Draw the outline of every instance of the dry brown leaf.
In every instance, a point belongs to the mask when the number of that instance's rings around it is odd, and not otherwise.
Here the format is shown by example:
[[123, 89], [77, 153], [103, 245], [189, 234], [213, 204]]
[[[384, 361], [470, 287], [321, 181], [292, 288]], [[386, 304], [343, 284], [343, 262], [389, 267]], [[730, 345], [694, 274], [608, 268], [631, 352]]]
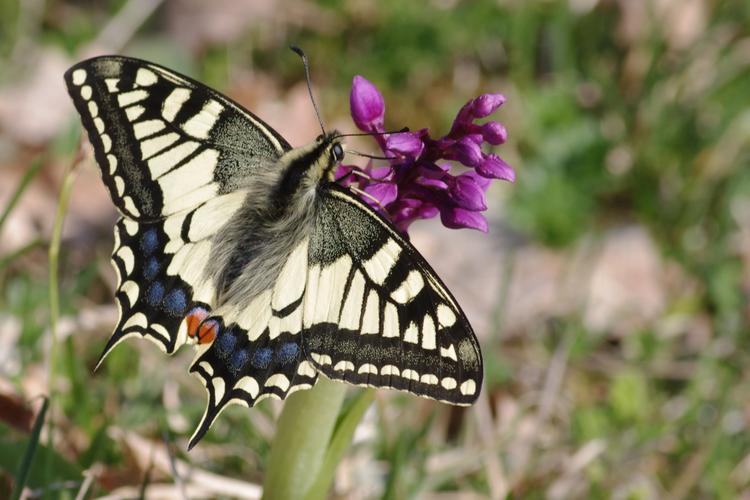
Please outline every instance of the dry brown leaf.
[[[236, 479], [226, 477], [195, 467], [182, 460], [174, 459], [173, 465], [188, 491], [196, 489], [206, 493], [202, 497], [228, 496], [235, 498], [250, 499], [254, 500], [261, 497], [261, 487], [257, 485]], [[113, 438], [121, 440], [132, 453], [142, 470], [146, 470], [152, 465], [155, 470], [172, 477], [172, 459], [163, 443], [154, 443], [135, 434], [112, 426], [110, 433]], [[156, 489], [154, 495], [163, 490]], [[173, 493], [180, 490], [169, 490]]]

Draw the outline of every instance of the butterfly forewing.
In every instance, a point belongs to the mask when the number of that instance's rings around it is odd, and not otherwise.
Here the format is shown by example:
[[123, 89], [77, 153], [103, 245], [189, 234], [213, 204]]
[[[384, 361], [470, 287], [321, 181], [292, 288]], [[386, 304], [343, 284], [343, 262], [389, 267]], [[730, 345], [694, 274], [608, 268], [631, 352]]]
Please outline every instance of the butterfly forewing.
[[261, 162], [275, 161], [290, 147], [284, 139], [259, 119], [230, 100], [195, 81], [154, 64], [135, 59], [113, 56], [105, 56], [84, 61], [70, 68], [65, 76], [69, 92], [88, 132], [103, 178], [118, 209], [129, 218], [151, 220], [199, 205], [217, 195], [237, 189]]
[[290, 147], [284, 139], [259, 119], [223, 96], [193, 80], [148, 62], [117, 56], [104, 56], [84, 61], [70, 68], [65, 75], [68, 90], [87, 130], [104, 181], [116, 206], [124, 216], [115, 227], [116, 244], [112, 260], [118, 275], [117, 301], [120, 311], [118, 324], [103, 353], [102, 358], [120, 341], [132, 335], [139, 335], [154, 341], [169, 354], [186, 341], [186, 314], [197, 305], [210, 310], [214, 292], [212, 279], [204, 273], [213, 243], [212, 237], [241, 205], [244, 198], [243, 185], [261, 162], [275, 162]]
[[195, 208], [186, 210], [155, 221], [139, 221], [122, 216], [115, 227], [115, 247], [111, 258], [119, 279], [116, 298], [120, 313], [118, 323], [102, 354], [102, 359], [121, 341], [130, 336], [139, 335], [156, 342], [162, 350], [172, 353], [187, 341], [187, 314], [196, 307], [210, 311], [215, 294], [214, 279], [206, 273], [212, 246], [212, 237], [220, 227], [223, 214], [234, 213], [243, 202], [245, 194], [241, 191], [219, 196]]
[[304, 337], [305, 353], [319, 371], [331, 378], [355, 384], [393, 388], [455, 404], [471, 404], [478, 396], [482, 380], [482, 360], [478, 344], [469, 323], [455, 301], [420, 254], [371, 208], [343, 188], [331, 184], [320, 191], [320, 204], [315, 229], [310, 240], [308, 285], [305, 295]]

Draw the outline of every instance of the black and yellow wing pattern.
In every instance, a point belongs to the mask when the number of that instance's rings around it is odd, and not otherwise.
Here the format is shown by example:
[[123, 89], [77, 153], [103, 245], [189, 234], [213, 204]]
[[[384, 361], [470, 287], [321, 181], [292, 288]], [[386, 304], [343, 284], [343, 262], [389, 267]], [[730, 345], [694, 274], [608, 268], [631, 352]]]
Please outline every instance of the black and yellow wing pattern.
[[331, 182], [318, 185], [314, 224], [289, 253], [272, 286], [241, 304], [221, 302], [217, 277], [208, 270], [213, 253], [234, 242], [221, 240], [221, 228], [238, 213], [254, 191], [253, 178], [262, 166], [276, 165], [292, 148], [275, 130], [228, 98], [191, 79], [155, 64], [121, 56], [103, 56], [75, 64], [65, 75], [68, 90], [86, 128], [104, 182], [121, 216], [115, 227], [112, 261], [118, 275], [116, 299], [121, 315], [101, 358], [126, 337], [147, 337], [170, 355], [187, 342], [198, 349], [190, 370], [207, 388], [208, 407], [189, 445], [193, 447], [228, 404], [251, 406], [268, 396], [283, 399], [293, 391], [313, 387], [319, 374], [353, 384], [392, 388], [454, 404], [469, 405], [478, 397], [482, 381], [482, 357], [471, 326], [448, 290], [420, 254], [391, 224], [349, 191]]
[[101, 357], [126, 337], [139, 335], [153, 341], [167, 353], [172, 353], [187, 340], [186, 314], [195, 307], [209, 306], [214, 293], [212, 283], [202, 275], [210, 252], [212, 236], [245, 200], [240, 185], [261, 162], [275, 161], [290, 148], [287, 142], [259, 119], [230, 100], [199, 83], [152, 63], [118, 56], [104, 56], [84, 61], [70, 68], [65, 75], [67, 87], [89, 136], [103, 180], [122, 217], [115, 226], [115, 247], [112, 260], [119, 277], [116, 298], [121, 313], [118, 324]]
[[453, 297], [418, 251], [390, 224], [365, 203], [346, 189], [330, 183], [321, 193], [321, 206], [310, 242], [307, 289], [305, 293], [303, 338], [305, 353], [319, 372], [330, 378], [360, 385], [393, 388], [454, 404], [470, 405], [478, 396], [482, 380], [482, 360], [478, 342], [468, 321]]

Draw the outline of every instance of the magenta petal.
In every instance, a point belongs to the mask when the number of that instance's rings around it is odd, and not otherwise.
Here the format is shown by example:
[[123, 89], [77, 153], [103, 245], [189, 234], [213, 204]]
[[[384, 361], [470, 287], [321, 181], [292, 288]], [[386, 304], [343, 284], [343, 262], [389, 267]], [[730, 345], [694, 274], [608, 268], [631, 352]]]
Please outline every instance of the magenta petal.
[[417, 158], [422, 152], [424, 145], [416, 133], [405, 132], [390, 135], [386, 140], [386, 148], [403, 156], [413, 158]]
[[340, 164], [339, 164], [336, 169], [335, 171], [334, 178], [338, 179], [347, 175], [350, 174], [354, 167], [348, 165]]
[[385, 109], [383, 96], [373, 84], [361, 76], [356, 75], [353, 79], [350, 95], [350, 107], [353, 120], [359, 129], [368, 132], [383, 132], [384, 107]]
[[406, 198], [397, 201], [389, 207], [389, 216], [399, 230], [405, 233], [410, 224], [418, 219], [427, 219], [435, 217], [439, 214], [439, 210], [435, 205], [430, 202], [410, 198]]
[[505, 143], [507, 139], [507, 132], [504, 126], [498, 122], [494, 121], [491, 121], [486, 123], [481, 127], [483, 139], [493, 145], [499, 145]]
[[486, 233], [488, 230], [488, 223], [484, 216], [478, 212], [468, 210], [457, 207], [444, 208], [440, 213], [442, 222], [446, 227], [454, 229], [465, 228], [472, 228]]
[[414, 207], [404, 206], [399, 202], [394, 205], [400, 205], [395, 208], [389, 207], [388, 214], [391, 220], [401, 231], [405, 232], [408, 225], [416, 219], [417, 208]]
[[464, 137], [463, 139], [468, 140], [474, 143], [478, 146], [479, 146], [480, 148], [484, 141], [484, 136], [480, 133], [467, 133]]
[[505, 102], [505, 97], [501, 94], [483, 94], [472, 101], [471, 105], [472, 113], [475, 118], [481, 118], [489, 115]]
[[339, 164], [335, 172], [334, 177], [337, 181], [337, 182], [343, 186], [349, 186], [356, 183], [358, 179], [357, 177], [351, 174], [356, 167], [348, 165]]
[[439, 209], [435, 206], [430, 204], [426, 204], [419, 208], [418, 213], [418, 217], [421, 219], [427, 219], [435, 217], [439, 214]]
[[442, 178], [444, 174], [450, 171], [450, 164], [444, 163], [430, 163], [421, 161], [415, 165], [421, 175], [429, 177], [433, 177]]
[[471, 170], [460, 175], [459, 177], [468, 177], [472, 179], [484, 192], [486, 192], [491, 183], [492, 179], [483, 176], [479, 174], [475, 171]]
[[452, 146], [452, 151], [458, 161], [467, 166], [474, 167], [478, 166], [483, 160], [483, 154], [480, 147], [469, 137], [464, 137]]
[[474, 211], [479, 211], [487, 209], [484, 191], [475, 181], [471, 176], [466, 175], [462, 175], [455, 178], [452, 186], [449, 192], [449, 197], [458, 207]]
[[395, 184], [387, 182], [377, 182], [367, 186], [364, 190], [366, 192], [379, 201], [381, 206], [385, 206], [393, 202], [397, 197], [398, 193], [398, 189]]
[[515, 181], [515, 172], [511, 166], [495, 154], [488, 154], [477, 168], [477, 172], [484, 177], [501, 179], [513, 182]]
[[392, 180], [393, 174], [394, 172], [392, 167], [388, 166], [383, 166], [372, 168], [369, 172], [369, 176], [373, 179], [379, 181], [388, 181]]
[[420, 185], [426, 187], [441, 190], [447, 190], [449, 186], [441, 179], [422, 176], [415, 178], [415, 182]]

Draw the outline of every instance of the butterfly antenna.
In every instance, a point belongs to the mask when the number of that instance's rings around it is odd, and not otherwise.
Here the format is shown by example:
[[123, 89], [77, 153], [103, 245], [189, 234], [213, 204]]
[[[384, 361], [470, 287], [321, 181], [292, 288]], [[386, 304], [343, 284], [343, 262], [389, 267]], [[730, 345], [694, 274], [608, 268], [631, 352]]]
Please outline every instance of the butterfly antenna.
[[369, 136], [386, 135], [402, 133], [411, 131], [408, 127], [404, 127], [398, 130], [379, 132], [370, 132], [356, 133], [340, 134], [336, 136], [337, 138], [346, 137]]
[[326, 132], [313, 94], [311, 83], [311, 80], [309, 70], [309, 66], [307, 57], [302, 49], [296, 46], [292, 45], [289, 48], [299, 55], [302, 61], [304, 68], [306, 78], [306, 82], [308, 90], [315, 112], [323, 133], [325, 136]]
[[397, 158], [395, 157], [390, 157], [373, 155], [353, 150], [346, 150], [347, 153], [350, 153], [359, 156], [371, 159], [389, 160], [393, 160]]

